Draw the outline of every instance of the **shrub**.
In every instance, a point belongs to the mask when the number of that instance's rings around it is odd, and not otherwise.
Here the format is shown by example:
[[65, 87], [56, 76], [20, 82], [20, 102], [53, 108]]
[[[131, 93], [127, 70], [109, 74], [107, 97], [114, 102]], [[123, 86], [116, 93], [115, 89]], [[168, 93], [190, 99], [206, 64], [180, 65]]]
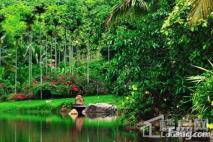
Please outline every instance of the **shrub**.
[[20, 101], [28, 99], [28, 98], [25, 94], [21, 93], [17, 94], [11, 94], [8, 98], [8, 100], [11, 100]]
[[7, 96], [6, 95], [2, 95], [1, 97], [0, 95], [0, 102], [8, 101], [7, 100]]
[[76, 82], [81, 89], [82, 89], [82, 93], [85, 95], [91, 95], [100, 94], [100, 95], [104, 94], [108, 94], [109, 92], [107, 87], [106, 84], [99, 81], [93, 78], [90, 78], [90, 80], [89, 84], [85, 78], [78, 78]]
[[6, 95], [13, 90], [13, 87], [11, 83], [7, 80], [0, 80], [0, 96], [2, 96]]
[[42, 98], [47, 99], [52, 97], [54, 98], [58, 98], [71, 97], [76, 95], [82, 92], [81, 91], [80, 86], [75, 83], [76, 82], [74, 78], [70, 74], [66, 74], [58, 76], [55, 74], [51, 74], [49, 75], [44, 77], [43, 79], [43, 83], [41, 85], [38, 80], [34, 80], [33, 83], [32, 91], [34, 95], [34, 98], [40, 98], [41, 90], [42, 92]]
[[140, 93], [142, 92], [137, 85], [131, 85], [129, 89], [129, 90], [131, 94], [126, 97], [125, 96], [125, 100], [123, 104], [124, 110], [125, 122], [123, 123], [127, 123], [132, 124], [139, 121], [141, 119], [145, 120], [148, 119], [152, 118], [154, 115], [154, 108], [153, 110], [154, 101], [153, 97], [148, 93]]

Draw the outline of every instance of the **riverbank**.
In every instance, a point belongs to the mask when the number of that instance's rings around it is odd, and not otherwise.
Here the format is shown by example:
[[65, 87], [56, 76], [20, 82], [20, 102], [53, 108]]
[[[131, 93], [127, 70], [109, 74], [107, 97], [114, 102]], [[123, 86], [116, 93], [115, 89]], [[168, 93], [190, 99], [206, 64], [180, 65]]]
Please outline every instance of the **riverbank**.
[[[58, 99], [40, 100], [30, 100], [22, 101], [8, 102], [4, 102], [0, 103], [0, 113], [41, 113], [57, 113], [62, 105], [70, 105], [74, 102], [75, 98], [65, 98], [63, 99]], [[87, 105], [93, 103], [107, 103], [112, 104], [118, 107], [119, 109], [121, 106], [121, 98], [113, 95], [99, 95], [95, 96], [88, 96], [84, 97], [84, 101], [85, 105]]]

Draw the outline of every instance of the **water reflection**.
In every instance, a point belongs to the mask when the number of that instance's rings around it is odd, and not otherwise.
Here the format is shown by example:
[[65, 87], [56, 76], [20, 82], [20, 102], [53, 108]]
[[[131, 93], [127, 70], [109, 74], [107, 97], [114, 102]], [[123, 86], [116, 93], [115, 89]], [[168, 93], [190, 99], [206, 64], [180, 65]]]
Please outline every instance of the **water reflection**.
[[115, 142], [137, 142], [136, 137], [137, 139], [136, 133], [130, 132], [130, 133], [121, 129], [118, 124], [118, 121], [113, 119], [112, 121], [101, 119], [96, 119], [94, 120], [83, 117], [77, 117], [73, 118], [66, 116], [62, 117], [57, 115], [43, 116], [23, 116], [23, 119], [19, 116], [6, 116], [0, 115], [0, 142]]
[[78, 142], [78, 137], [80, 136], [84, 121], [84, 118], [82, 117], [77, 117], [75, 118], [74, 119], [75, 124], [72, 128], [71, 133], [71, 141], [74, 142]]
[[12, 116], [4, 115], [0, 115], [0, 142], [180, 142], [183, 140], [173, 139], [153, 139], [143, 138], [139, 133], [123, 129], [119, 126], [118, 121], [114, 116], [114, 118], [106, 117], [106, 119], [101, 118], [95, 118], [91, 119], [83, 117], [72, 116], [72, 117], [68, 116], [50, 115], [46, 116], [30, 115], [18, 115]]

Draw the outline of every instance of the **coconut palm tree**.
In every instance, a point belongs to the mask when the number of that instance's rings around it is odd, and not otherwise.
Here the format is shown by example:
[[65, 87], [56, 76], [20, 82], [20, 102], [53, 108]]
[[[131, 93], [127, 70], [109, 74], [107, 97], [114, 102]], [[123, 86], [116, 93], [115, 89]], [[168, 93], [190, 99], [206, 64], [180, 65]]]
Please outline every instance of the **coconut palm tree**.
[[122, 2], [114, 6], [114, 7], [110, 14], [107, 18], [105, 22], [105, 25], [109, 25], [113, 20], [114, 18], [115, 20], [117, 16], [125, 14], [129, 12], [129, 11], [133, 11], [137, 13], [146, 13], [148, 11], [148, 7], [147, 3], [143, 0], [123, 0]]
[[213, 11], [213, 0], [189, 0], [190, 3], [191, 1], [192, 8], [189, 14], [188, 15], [188, 19], [190, 24], [193, 25], [199, 22], [200, 19], [207, 19]]

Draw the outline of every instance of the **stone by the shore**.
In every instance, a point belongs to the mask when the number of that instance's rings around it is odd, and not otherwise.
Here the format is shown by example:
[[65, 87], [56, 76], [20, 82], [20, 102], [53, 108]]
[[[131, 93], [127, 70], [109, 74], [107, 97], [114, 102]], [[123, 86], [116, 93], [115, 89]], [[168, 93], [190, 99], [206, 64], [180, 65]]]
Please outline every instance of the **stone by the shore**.
[[117, 109], [116, 106], [110, 104], [104, 103], [98, 103], [96, 104], [91, 104], [87, 107], [86, 108], [83, 112], [84, 114], [99, 113], [111, 114], [116, 113]]

